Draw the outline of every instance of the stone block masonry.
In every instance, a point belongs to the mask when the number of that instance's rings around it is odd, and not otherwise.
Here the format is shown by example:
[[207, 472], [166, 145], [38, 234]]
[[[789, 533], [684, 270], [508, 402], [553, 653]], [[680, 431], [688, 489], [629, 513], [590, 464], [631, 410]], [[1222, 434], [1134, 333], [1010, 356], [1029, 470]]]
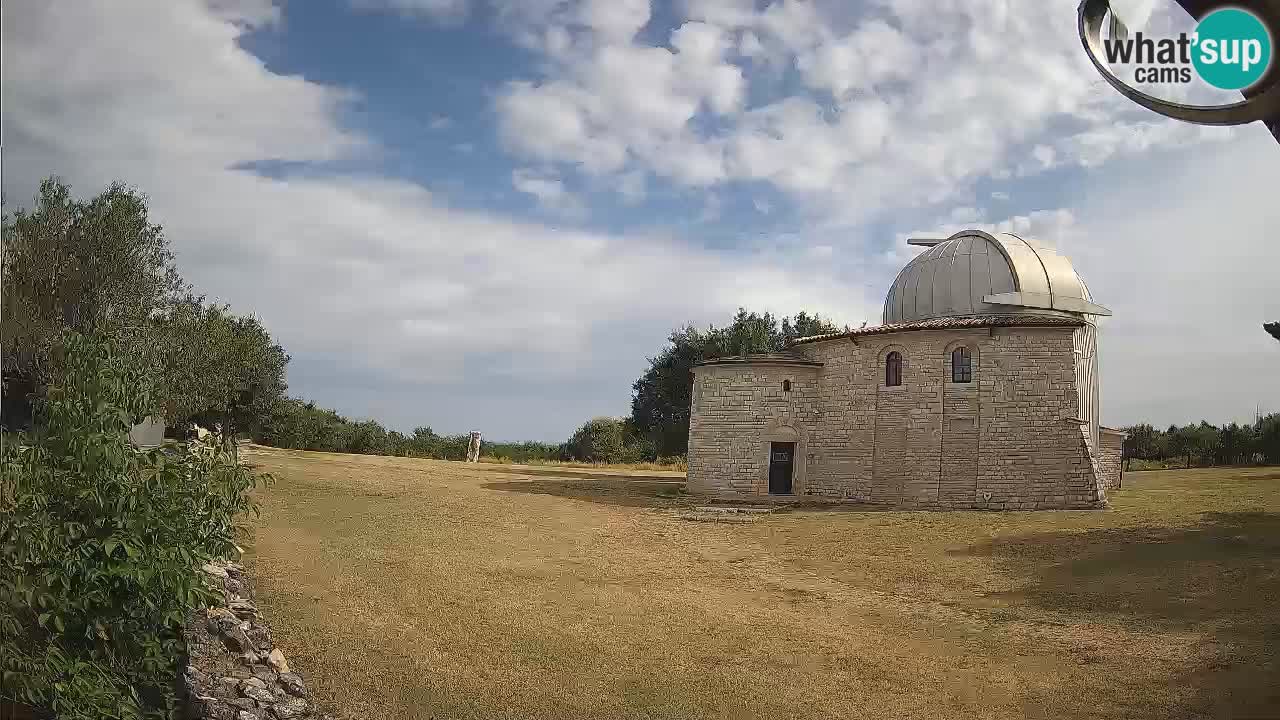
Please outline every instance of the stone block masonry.
[[[691, 492], [722, 496], [767, 495], [769, 442], [793, 439], [797, 443], [794, 494], [898, 507], [1014, 509], [1091, 508], [1103, 505], [1109, 469], [1103, 449], [1094, 449], [1088, 420], [1082, 418], [1072, 326], [900, 331], [853, 338], [842, 337], [802, 344], [793, 350], [816, 365], [709, 364], [696, 368], [690, 425], [688, 487]], [[967, 348], [972, 359], [972, 381], [952, 382], [951, 353], [958, 347]], [[901, 386], [886, 387], [885, 360], [891, 351], [902, 357]], [[790, 381], [791, 392], [783, 392], [783, 381]]]
[[1123, 442], [1126, 437], [1124, 432], [1109, 428], [1101, 428], [1100, 433], [1099, 464], [1102, 477], [1102, 485], [1106, 490], [1122, 487]]

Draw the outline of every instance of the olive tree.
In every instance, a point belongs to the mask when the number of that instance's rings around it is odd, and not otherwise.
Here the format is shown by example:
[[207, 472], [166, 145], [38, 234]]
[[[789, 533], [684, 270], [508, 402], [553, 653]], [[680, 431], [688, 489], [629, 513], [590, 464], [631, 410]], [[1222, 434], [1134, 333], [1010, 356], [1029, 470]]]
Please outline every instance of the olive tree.
[[75, 199], [67, 185], [51, 177], [43, 181], [30, 209], [19, 209], [3, 216], [4, 285], [0, 310], [0, 335], [5, 338], [2, 362], [6, 424], [24, 426], [30, 419], [31, 398], [50, 382], [49, 352], [63, 330], [112, 338], [128, 355], [145, 358], [156, 346], [149, 332], [149, 318], [185, 289], [163, 230], [150, 219], [145, 195], [118, 182], [87, 201]]

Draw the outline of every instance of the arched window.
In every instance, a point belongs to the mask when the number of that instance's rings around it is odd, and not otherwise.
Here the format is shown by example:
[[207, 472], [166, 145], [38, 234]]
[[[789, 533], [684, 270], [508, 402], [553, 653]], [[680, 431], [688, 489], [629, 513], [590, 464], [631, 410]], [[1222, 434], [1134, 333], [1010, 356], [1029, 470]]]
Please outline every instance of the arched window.
[[783, 381], [782, 388], [784, 392], [791, 392], [792, 386], [791, 380], [788, 379]]
[[889, 387], [894, 387], [902, 385], [902, 358], [900, 352], [894, 351], [887, 355], [885, 363], [885, 385]]
[[954, 349], [951, 358], [952, 382], [957, 383], [968, 383], [972, 381], [972, 359], [970, 351], [967, 347], [962, 346]]

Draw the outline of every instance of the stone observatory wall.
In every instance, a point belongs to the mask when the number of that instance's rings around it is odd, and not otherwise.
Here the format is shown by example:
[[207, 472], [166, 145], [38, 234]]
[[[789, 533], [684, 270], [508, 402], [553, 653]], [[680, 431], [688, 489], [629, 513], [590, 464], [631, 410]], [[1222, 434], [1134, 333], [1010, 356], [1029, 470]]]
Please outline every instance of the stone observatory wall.
[[203, 566], [211, 584], [222, 592], [224, 603], [196, 611], [188, 618], [186, 633], [188, 659], [180, 682], [186, 717], [192, 720], [331, 720], [331, 716], [318, 713], [301, 676], [290, 667], [281, 650], [273, 645], [271, 633], [254, 604], [249, 599], [242, 566], [227, 561]]
[[[689, 492], [725, 496], [768, 493], [768, 457], [770, 442], [796, 442], [793, 486], [801, 493], [805, 483], [803, 458], [808, 444], [808, 435], [818, 420], [818, 368], [802, 365], [711, 365], [695, 368], [690, 426], [687, 483]], [[784, 382], [790, 382], [791, 391], [784, 391]]]
[[[794, 494], [898, 507], [1014, 509], [1098, 507], [1104, 500], [1096, 459], [1081, 428], [1072, 326], [909, 331], [839, 338], [797, 346], [795, 350], [823, 365], [804, 381], [804, 392], [789, 401], [771, 393], [784, 376], [776, 369], [707, 366], [696, 370], [690, 437], [688, 485], [690, 492], [760, 496], [767, 493], [766, 430], [785, 414], [800, 434], [803, 451], [797, 451]], [[952, 383], [950, 353], [962, 345], [972, 354], [973, 376], [971, 383]], [[888, 388], [885, 383], [885, 358], [894, 350], [902, 356], [902, 385]]]
[[1105, 489], [1112, 489], [1121, 487], [1122, 483], [1123, 443], [1126, 435], [1122, 432], [1108, 428], [1102, 428], [1099, 434], [1100, 439], [1099, 460], [1102, 476], [1102, 484]]

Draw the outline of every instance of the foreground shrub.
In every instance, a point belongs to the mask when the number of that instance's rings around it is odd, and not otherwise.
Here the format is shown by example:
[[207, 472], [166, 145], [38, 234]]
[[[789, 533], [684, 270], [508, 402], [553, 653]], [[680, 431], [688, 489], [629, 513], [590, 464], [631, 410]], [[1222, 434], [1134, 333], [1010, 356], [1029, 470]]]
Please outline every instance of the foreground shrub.
[[216, 597], [199, 579], [198, 566], [233, 549], [234, 518], [252, 508], [246, 493], [257, 479], [217, 443], [177, 445], [142, 452], [126, 439], [131, 425], [153, 410], [145, 375], [103, 344], [77, 335], [66, 335], [58, 348], [59, 383], [50, 388], [32, 434], [7, 439], [0, 452], [4, 483], [0, 490], [0, 643], [4, 696], [64, 719], [174, 717], [174, 677], [182, 649], [182, 624], [187, 611]]
[[644, 462], [654, 456], [654, 449], [651, 443], [639, 435], [628, 420], [608, 417], [596, 417], [578, 428], [566, 444], [565, 451], [569, 459], [589, 463], [608, 463], [612, 464]]

